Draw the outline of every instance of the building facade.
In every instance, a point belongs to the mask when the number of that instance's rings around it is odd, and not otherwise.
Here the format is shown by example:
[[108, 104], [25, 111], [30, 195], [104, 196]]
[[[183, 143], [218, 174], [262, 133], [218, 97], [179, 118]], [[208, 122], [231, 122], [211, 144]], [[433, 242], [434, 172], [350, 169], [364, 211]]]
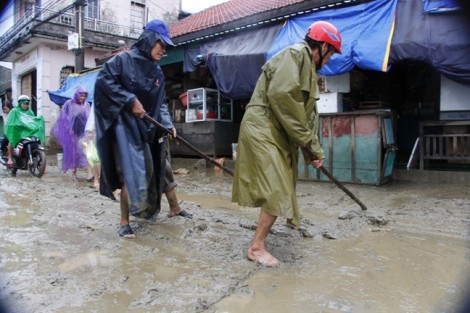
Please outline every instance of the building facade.
[[58, 115], [60, 107], [49, 100], [47, 91], [59, 89], [69, 74], [96, 67], [96, 61], [111, 52], [136, 41], [147, 21], [158, 18], [171, 21], [176, 19], [180, 6], [180, 0], [169, 0], [156, 2], [143, 0], [70, 0], [66, 1], [50, 0], [9, 0], [2, 8], [0, 15], [0, 61], [11, 62], [11, 93], [14, 105], [19, 95], [26, 94], [32, 98], [32, 109], [36, 114], [44, 116], [46, 123], [46, 136], [49, 137], [50, 130]]

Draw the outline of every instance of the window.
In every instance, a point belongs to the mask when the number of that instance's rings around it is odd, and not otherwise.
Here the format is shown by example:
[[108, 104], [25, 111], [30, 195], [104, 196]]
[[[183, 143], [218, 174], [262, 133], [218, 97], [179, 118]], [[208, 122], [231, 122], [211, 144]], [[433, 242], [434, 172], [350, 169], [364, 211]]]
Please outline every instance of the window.
[[143, 28], [145, 19], [145, 4], [140, 3], [132, 1], [131, 4], [131, 14], [130, 23], [132, 28], [139, 29], [139, 30]]
[[60, 23], [67, 25], [72, 25], [72, 16], [62, 15], [60, 17]]
[[60, 86], [62, 87], [65, 83], [68, 76], [74, 72], [74, 67], [70, 66], [65, 66], [67, 67], [63, 67], [60, 72]]
[[26, 12], [27, 12], [34, 9], [35, 3], [33, 2], [28, 1], [24, 3], [25, 11]]
[[88, 0], [87, 3], [85, 14], [85, 17], [91, 19], [99, 19], [99, 1], [97, 0]]

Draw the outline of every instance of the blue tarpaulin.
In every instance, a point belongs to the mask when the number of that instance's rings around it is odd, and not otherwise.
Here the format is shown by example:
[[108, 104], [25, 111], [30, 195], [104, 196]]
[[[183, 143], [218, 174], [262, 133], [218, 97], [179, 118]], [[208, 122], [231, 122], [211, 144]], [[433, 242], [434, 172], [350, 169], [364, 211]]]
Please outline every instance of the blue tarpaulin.
[[387, 71], [390, 45], [393, 31], [397, 0], [378, 0], [342, 8], [319, 11], [303, 15], [289, 19], [276, 38], [273, 45], [268, 53], [268, 59], [284, 48], [301, 40], [305, 37], [306, 31], [314, 21], [328, 21], [338, 28], [342, 36], [342, 55], [335, 54], [330, 61], [320, 72], [324, 75], [336, 75], [345, 73], [357, 66], [365, 70]]
[[192, 71], [195, 67], [192, 61], [197, 54], [204, 55], [206, 64], [215, 80], [218, 88], [224, 96], [235, 99], [246, 98], [250, 97], [260, 73], [262, 65], [277, 52], [290, 45], [303, 40], [309, 26], [314, 22], [320, 20], [329, 21], [339, 28], [343, 36], [342, 55], [335, 55], [325, 68], [320, 72], [324, 75], [334, 75], [346, 73], [356, 66], [368, 70], [387, 71], [389, 52], [393, 30], [396, 6], [397, 0], [377, 0], [336, 9], [319, 10], [288, 19], [284, 26], [279, 24], [250, 31], [205, 43], [200, 48], [190, 52], [187, 48], [184, 66], [186, 71]]
[[73, 74], [69, 75], [64, 85], [60, 89], [53, 91], [48, 91], [49, 97], [51, 101], [60, 106], [62, 106], [66, 100], [73, 98], [77, 86], [80, 86], [87, 90], [88, 94], [87, 101], [91, 103], [93, 102], [94, 94], [94, 87], [97, 76], [101, 68], [97, 68], [83, 73], [77, 74]]

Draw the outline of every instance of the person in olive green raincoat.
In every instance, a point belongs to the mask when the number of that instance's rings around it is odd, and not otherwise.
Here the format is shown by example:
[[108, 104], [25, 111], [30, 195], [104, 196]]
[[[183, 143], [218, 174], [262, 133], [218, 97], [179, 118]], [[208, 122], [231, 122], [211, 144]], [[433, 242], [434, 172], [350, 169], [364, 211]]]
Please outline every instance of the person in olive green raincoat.
[[290, 46], [273, 56], [262, 68], [262, 72], [242, 120], [238, 143], [232, 193], [232, 200], [242, 206], [261, 208], [258, 225], [253, 239], [247, 251], [247, 258], [267, 266], [276, 266], [280, 262], [266, 250], [266, 240], [268, 233], [278, 216], [286, 218], [288, 223], [295, 227], [300, 226], [300, 216], [296, 196], [296, 183], [298, 175], [297, 165], [299, 146], [308, 149], [315, 155], [315, 160], [305, 159], [316, 168], [322, 166], [325, 157], [317, 135], [318, 129], [318, 114], [316, 105], [317, 91], [317, 71], [328, 62], [334, 53], [341, 53], [341, 37], [339, 31], [332, 24], [325, 22], [315, 22], [310, 26], [304, 41]]

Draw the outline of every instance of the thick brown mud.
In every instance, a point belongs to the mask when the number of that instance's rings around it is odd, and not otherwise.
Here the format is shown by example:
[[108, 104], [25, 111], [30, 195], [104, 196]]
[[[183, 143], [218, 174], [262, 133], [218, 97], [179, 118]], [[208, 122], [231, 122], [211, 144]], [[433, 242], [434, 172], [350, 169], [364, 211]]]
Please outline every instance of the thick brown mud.
[[265, 268], [247, 260], [244, 254], [256, 226], [259, 210], [239, 207], [231, 202], [231, 177], [225, 174], [217, 175], [210, 169], [187, 168], [188, 174], [176, 175], [178, 196], [182, 207], [195, 215], [193, 219], [167, 218], [168, 206], [164, 200], [162, 211], [156, 221], [132, 219], [131, 225], [138, 236], [133, 240], [120, 238], [117, 234], [119, 203], [100, 196], [85, 180], [85, 172], [79, 173], [80, 182], [73, 182], [68, 175], [59, 174], [56, 166], [48, 166], [46, 175], [40, 179], [29, 177], [26, 172], [18, 172], [17, 177], [9, 177], [4, 169], [0, 169], [0, 290], [2, 299], [9, 303], [11, 312], [304, 312], [352, 312], [365, 313], [388, 312], [455, 312], [470, 290], [469, 234], [470, 218], [470, 185], [440, 185], [395, 181], [380, 187], [360, 185], [346, 185], [369, 209], [364, 211], [333, 184], [322, 182], [299, 182], [298, 197], [302, 215], [302, 231], [287, 228], [279, 218], [268, 238], [268, 247], [283, 264], [277, 268]]

